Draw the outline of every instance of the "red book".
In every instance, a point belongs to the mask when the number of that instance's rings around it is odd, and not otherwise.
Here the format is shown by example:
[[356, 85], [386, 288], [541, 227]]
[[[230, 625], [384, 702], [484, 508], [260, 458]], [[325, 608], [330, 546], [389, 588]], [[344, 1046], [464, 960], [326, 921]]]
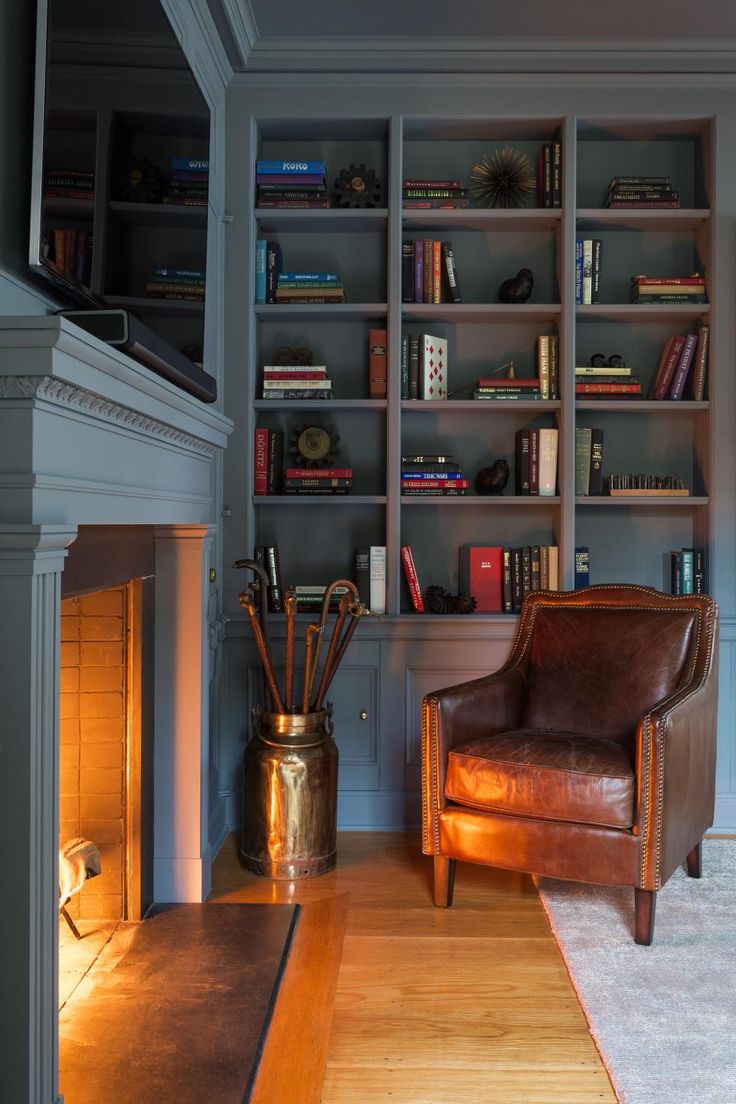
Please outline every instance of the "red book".
[[265, 429], [256, 429], [254, 435], [254, 494], [258, 496], [267, 494], [267, 489], [269, 430]]
[[705, 285], [705, 277], [697, 275], [689, 277], [656, 277], [636, 276], [631, 279], [640, 286], [649, 285], [671, 284], [682, 285]]
[[575, 388], [575, 393], [580, 395], [591, 394], [596, 394], [600, 395], [609, 394], [613, 395], [626, 394], [641, 394], [641, 384], [621, 383], [601, 383], [576, 383]]
[[415, 612], [420, 613], [426, 612], [414, 561], [411, 547], [407, 545], [401, 548], [401, 556], [404, 572], [412, 603]]
[[285, 382], [308, 380], [323, 380], [327, 379], [326, 372], [322, 370], [306, 371], [302, 371], [290, 373], [281, 373], [272, 371], [264, 370], [263, 375], [263, 380], [269, 380]]
[[685, 335], [678, 335], [672, 339], [667, 357], [656, 377], [653, 400], [665, 400], [668, 396], [674, 372], [685, 344]]
[[468, 481], [464, 479], [452, 480], [427, 480], [401, 479], [401, 489], [466, 489], [468, 486]]
[[431, 303], [441, 303], [441, 276], [442, 266], [441, 241], [434, 239], [432, 254], [432, 294]]
[[300, 478], [352, 478], [353, 472], [352, 468], [314, 468], [288, 468], [285, 473], [285, 477], [289, 479]]
[[472, 595], [476, 600], [476, 611], [481, 612], [503, 612], [503, 547], [463, 546], [460, 550], [460, 592]]
[[369, 395], [371, 399], [385, 399], [387, 395], [387, 329], [369, 329]]

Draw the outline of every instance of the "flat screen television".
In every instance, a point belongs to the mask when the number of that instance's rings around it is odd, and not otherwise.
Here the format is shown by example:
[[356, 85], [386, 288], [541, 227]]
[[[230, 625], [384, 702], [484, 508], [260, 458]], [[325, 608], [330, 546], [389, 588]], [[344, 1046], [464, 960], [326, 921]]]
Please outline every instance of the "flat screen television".
[[38, 0], [30, 250], [30, 266], [53, 284], [62, 311], [84, 328], [115, 344], [205, 402], [216, 399], [216, 380], [203, 369], [208, 203], [210, 111], [158, 0]]

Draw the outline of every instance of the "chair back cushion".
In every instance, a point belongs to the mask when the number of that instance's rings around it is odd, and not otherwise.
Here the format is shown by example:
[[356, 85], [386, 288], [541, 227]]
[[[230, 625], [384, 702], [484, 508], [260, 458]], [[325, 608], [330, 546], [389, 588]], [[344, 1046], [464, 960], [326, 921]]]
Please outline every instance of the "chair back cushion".
[[562, 730], [629, 742], [642, 715], [677, 688], [688, 677], [698, 623], [698, 610], [678, 608], [630, 608], [592, 605], [536, 607], [528, 653], [527, 688], [521, 720], [523, 728]]

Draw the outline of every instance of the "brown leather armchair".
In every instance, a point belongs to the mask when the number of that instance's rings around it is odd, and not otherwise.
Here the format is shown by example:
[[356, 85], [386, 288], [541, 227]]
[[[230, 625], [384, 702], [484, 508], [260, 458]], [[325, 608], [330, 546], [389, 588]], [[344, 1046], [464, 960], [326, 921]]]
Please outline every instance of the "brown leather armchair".
[[574, 881], [635, 887], [635, 942], [650, 945], [653, 933], [656, 893], [685, 859], [689, 876], [700, 877], [701, 839], [713, 820], [715, 781], [718, 613], [714, 600], [704, 596], [670, 596], [642, 586], [592, 586], [577, 592], [535, 592], [525, 600], [509, 659], [495, 674], [427, 695], [422, 708], [423, 852], [434, 856], [434, 901], [440, 908], [451, 905], [456, 859]]

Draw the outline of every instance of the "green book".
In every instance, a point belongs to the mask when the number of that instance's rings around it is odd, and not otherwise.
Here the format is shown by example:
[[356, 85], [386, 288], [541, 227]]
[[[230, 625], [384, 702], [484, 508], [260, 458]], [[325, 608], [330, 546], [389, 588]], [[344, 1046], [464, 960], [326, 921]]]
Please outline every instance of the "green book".
[[575, 496], [587, 496], [589, 492], [589, 486], [592, 444], [592, 432], [591, 428], [580, 427], [575, 429]]

